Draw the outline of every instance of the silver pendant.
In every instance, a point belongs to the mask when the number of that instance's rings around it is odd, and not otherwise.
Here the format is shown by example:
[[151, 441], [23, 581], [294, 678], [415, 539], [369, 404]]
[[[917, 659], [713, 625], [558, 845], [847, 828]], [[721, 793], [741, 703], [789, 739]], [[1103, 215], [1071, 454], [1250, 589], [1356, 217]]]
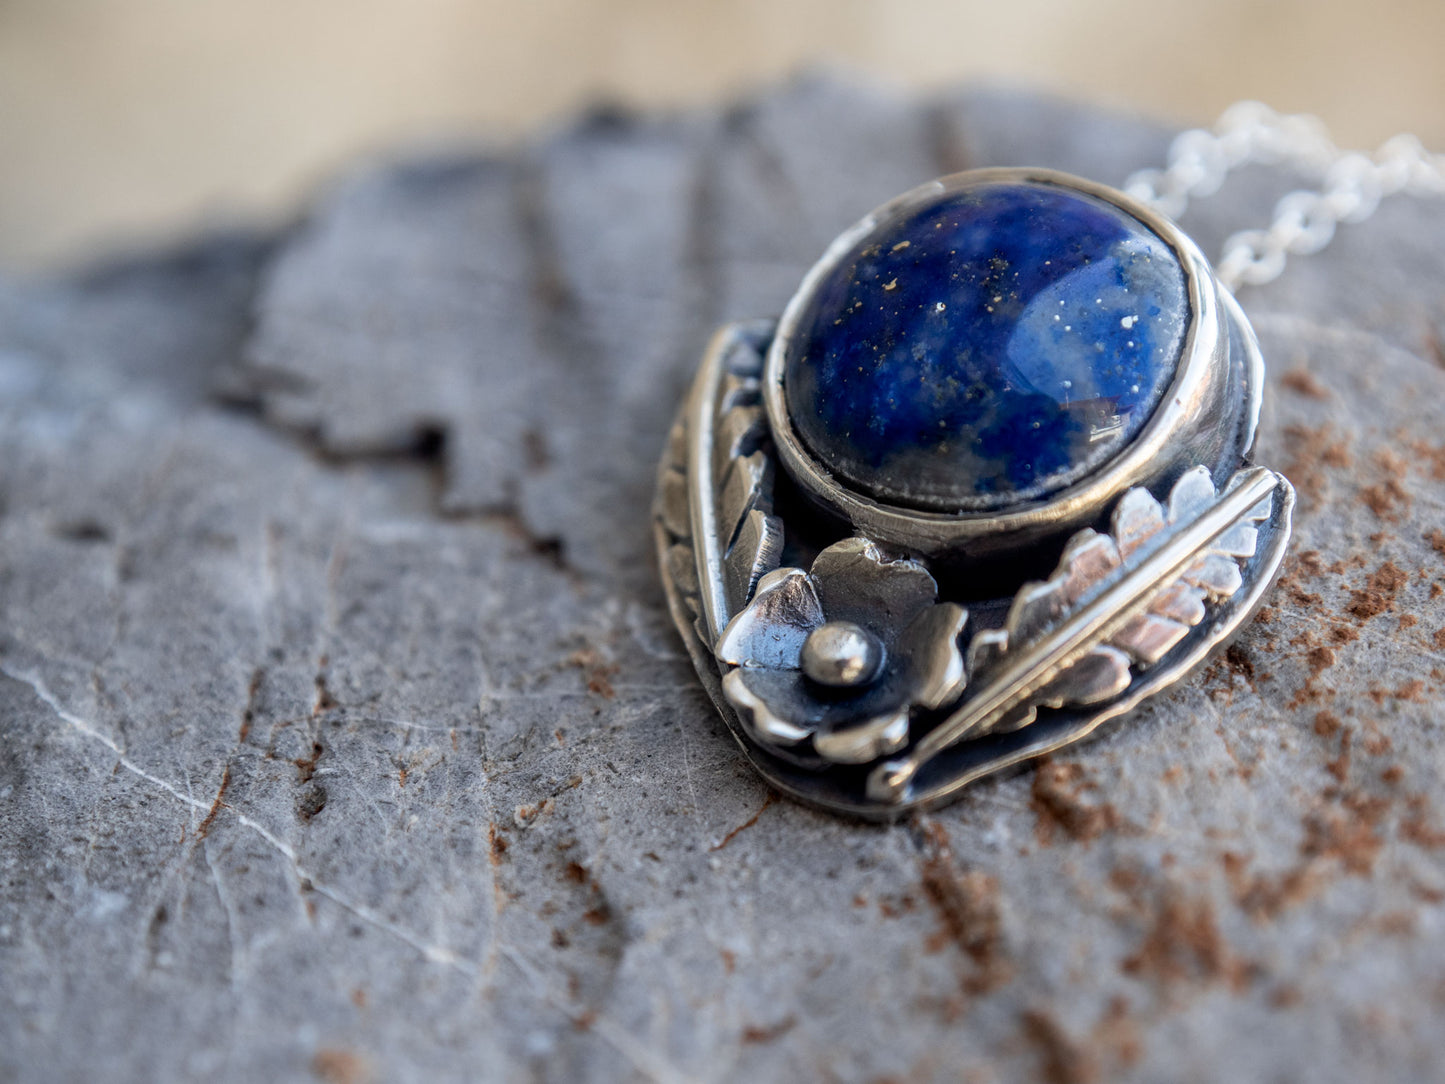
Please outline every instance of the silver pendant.
[[1192, 671], [1244, 626], [1277, 576], [1289, 539], [1294, 492], [1283, 476], [1248, 462], [1259, 412], [1264, 363], [1244, 315], [1193, 242], [1168, 220], [1119, 192], [1064, 173], [997, 168], [958, 174], [922, 186], [877, 209], [839, 237], [810, 271], [779, 321], [728, 325], [713, 337], [662, 460], [654, 528], [669, 606], [705, 687], [755, 767], [781, 792], [836, 811], [880, 819], [954, 798], [967, 783], [1085, 738]]

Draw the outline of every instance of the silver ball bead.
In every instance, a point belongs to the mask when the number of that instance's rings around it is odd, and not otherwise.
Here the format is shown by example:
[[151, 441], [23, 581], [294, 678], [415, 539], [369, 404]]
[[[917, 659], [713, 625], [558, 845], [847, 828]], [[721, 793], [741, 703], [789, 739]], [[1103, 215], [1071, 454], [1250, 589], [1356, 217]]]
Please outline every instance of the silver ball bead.
[[809, 635], [802, 649], [801, 663], [804, 674], [813, 681], [829, 687], [844, 688], [866, 685], [876, 679], [884, 660], [884, 647], [877, 637], [853, 622], [835, 621], [824, 624]]

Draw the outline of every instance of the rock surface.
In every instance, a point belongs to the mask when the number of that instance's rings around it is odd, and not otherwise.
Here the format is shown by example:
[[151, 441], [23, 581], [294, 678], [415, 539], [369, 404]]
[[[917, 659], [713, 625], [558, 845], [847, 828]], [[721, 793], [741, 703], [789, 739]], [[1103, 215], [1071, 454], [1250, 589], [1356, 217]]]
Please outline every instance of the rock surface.
[[[1445, 1057], [1445, 809], [1436, 794], [1445, 771], [1445, 205], [1399, 198], [1270, 285], [1242, 293], [1271, 365], [1260, 459], [1285, 469], [1302, 493], [1296, 549], [1274, 600], [1225, 659], [1133, 717], [1117, 734], [1015, 777], [983, 783], [950, 809], [887, 828], [859, 826], [769, 797], [715, 718], [669, 625], [651, 561], [647, 516], [656, 454], [709, 327], [726, 318], [775, 313], [834, 233], [886, 197], [963, 166], [1036, 163], [1114, 183], [1163, 157], [1169, 133], [1126, 118], [1025, 96], [970, 91], [923, 104], [835, 81], [809, 81], [728, 110], [656, 120], [598, 116], [508, 153], [400, 166], [356, 176], [324, 197], [305, 223], [275, 239], [223, 238], [62, 281], [0, 288], [0, 1080], [1094, 1080], [1433, 1079]], [[1232, 228], [1259, 223], [1295, 178], [1249, 169], [1183, 220], [1209, 253]]]

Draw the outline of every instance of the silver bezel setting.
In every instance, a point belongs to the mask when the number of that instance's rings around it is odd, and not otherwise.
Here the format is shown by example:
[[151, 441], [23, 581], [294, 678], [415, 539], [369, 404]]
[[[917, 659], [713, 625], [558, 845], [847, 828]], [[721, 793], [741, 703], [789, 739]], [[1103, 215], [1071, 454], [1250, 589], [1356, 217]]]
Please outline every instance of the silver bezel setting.
[[[1176, 225], [1146, 206], [1109, 187], [1056, 171], [1030, 168], [994, 168], [954, 174], [921, 185], [875, 209], [842, 233], [807, 273], [785, 309], [767, 354], [762, 383], [763, 402], [781, 465], [815, 503], [848, 523], [854, 532], [931, 558], [981, 557], [1096, 521], [1117, 494], [1134, 485], [1152, 484], [1199, 462], [1217, 472], [1247, 455], [1258, 419], [1262, 366], [1254, 338], [1232, 298], [1219, 285], [1203, 253]], [[1176, 254], [1186, 278], [1191, 317], [1172, 382], [1140, 433], [1084, 478], [1052, 494], [1003, 511], [934, 512], [878, 501], [839, 481], [806, 447], [793, 426], [786, 401], [785, 364], [798, 335], [800, 319], [816, 291], [854, 247], [882, 224], [952, 192], [995, 183], [1033, 183], [1079, 192], [1119, 208], [1156, 234]], [[1245, 357], [1232, 357], [1231, 342], [1241, 343]]]
[[[1194, 245], [1167, 220], [1106, 187], [1050, 171], [1012, 168], [957, 175], [924, 185], [881, 207], [843, 234], [809, 273], [781, 320], [726, 325], [712, 338], [660, 463], [653, 527], [669, 609], [703, 683], [748, 759], [778, 790], [815, 805], [873, 820], [949, 801], [971, 782], [1086, 738], [1193, 671], [1240, 632], [1277, 578], [1290, 540], [1294, 493], [1286, 478], [1248, 461], [1259, 414], [1264, 365], [1247, 319]], [[1053, 184], [1114, 204], [1147, 225], [1177, 253], [1186, 276], [1192, 315], [1172, 383], [1139, 434], [1086, 477], [1046, 498], [1000, 512], [945, 514], [883, 504], [843, 487], [814, 461], [791, 428], [783, 393], [787, 339], [823, 274], [885, 218], [958, 187], [999, 181]], [[801, 660], [807, 636], [831, 621], [853, 622], [887, 645], [876, 686], [819, 690]], [[980, 583], [1003, 597], [979, 599]], [[793, 485], [778, 484], [780, 463]]]

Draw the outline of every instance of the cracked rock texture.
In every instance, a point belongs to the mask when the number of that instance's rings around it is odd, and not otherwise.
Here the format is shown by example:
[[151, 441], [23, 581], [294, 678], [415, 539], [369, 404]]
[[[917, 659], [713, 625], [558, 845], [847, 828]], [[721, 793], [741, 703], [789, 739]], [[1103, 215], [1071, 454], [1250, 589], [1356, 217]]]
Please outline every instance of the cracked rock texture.
[[[1445, 204], [1397, 198], [1271, 285], [1242, 292], [1272, 367], [1259, 457], [1286, 470], [1302, 492], [1296, 547], [1274, 599], [1227, 657], [1136, 715], [1114, 736], [974, 790], [949, 809], [888, 828], [858, 826], [768, 796], [713, 713], [670, 626], [651, 561], [647, 506], [666, 426], [711, 325], [776, 312], [832, 235], [880, 200], [946, 170], [997, 164], [1053, 165], [1111, 183], [1163, 158], [1169, 132], [1133, 120], [1027, 96], [968, 91], [921, 103], [836, 81], [807, 81], [734, 108], [658, 119], [598, 115], [509, 152], [410, 163], [349, 178], [281, 237], [221, 237], [52, 283], [0, 283], [0, 1080], [683, 1080], [994, 1081], [1438, 1079], [1445, 1048], [1445, 518]], [[1191, 210], [1183, 223], [1210, 252], [1301, 178], [1255, 168]]]

